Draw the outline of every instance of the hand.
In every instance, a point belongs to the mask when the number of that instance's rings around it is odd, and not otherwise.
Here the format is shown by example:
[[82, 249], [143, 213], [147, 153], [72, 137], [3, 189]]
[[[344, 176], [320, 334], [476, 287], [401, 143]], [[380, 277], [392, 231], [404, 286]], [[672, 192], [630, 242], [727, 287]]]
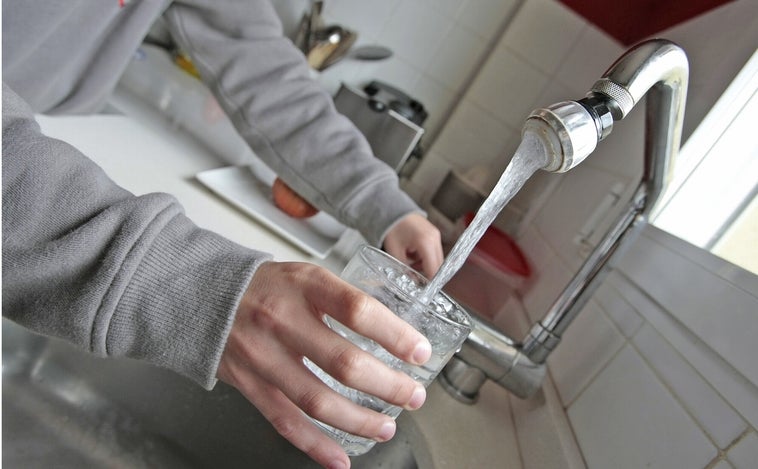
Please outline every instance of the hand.
[[219, 379], [236, 387], [272, 424], [281, 435], [325, 467], [349, 467], [350, 460], [338, 444], [319, 430], [303, 413], [345, 431], [380, 441], [389, 440], [395, 434], [395, 422], [390, 417], [357, 405], [333, 391], [305, 367], [302, 357], [307, 357], [329, 374], [346, 385], [377, 396], [386, 401], [410, 410], [420, 407], [427, 396], [424, 387], [404, 374], [389, 368], [330, 329], [322, 320], [325, 313], [359, 333], [374, 340], [401, 359], [416, 364], [424, 363], [431, 356], [431, 347], [427, 339], [377, 301], [323, 268], [311, 264], [266, 262], [259, 267], [241, 301], [217, 373]]
[[384, 238], [384, 248], [388, 253], [422, 273], [431, 279], [440, 267], [443, 261], [443, 252], [441, 242], [441, 236], [439, 230], [423, 216], [417, 213], [411, 213], [394, 225]]

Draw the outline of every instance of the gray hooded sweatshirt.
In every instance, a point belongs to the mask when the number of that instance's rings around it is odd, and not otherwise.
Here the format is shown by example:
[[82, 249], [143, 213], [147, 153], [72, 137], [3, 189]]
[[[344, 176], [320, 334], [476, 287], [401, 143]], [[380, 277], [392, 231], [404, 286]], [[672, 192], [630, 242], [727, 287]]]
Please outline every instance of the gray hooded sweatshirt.
[[136, 196], [114, 184], [98, 166], [69, 144], [42, 135], [33, 113], [89, 113], [101, 109], [138, 46], [155, 20], [162, 14], [175, 41], [190, 57], [245, 141], [282, 179], [319, 208], [362, 232], [371, 243], [380, 244], [386, 231], [403, 216], [419, 209], [399, 188], [395, 172], [373, 156], [366, 141], [346, 118], [336, 112], [329, 96], [311, 79], [302, 54], [283, 36], [276, 12], [266, 0], [49, 0], [42, 2], [3, 0], [3, 167], [2, 182], [3, 262], [3, 315], [39, 333], [61, 337], [98, 355], [135, 357], [182, 373], [210, 390], [214, 385], [216, 372], [237, 305], [258, 266], [271, 256], [241, 246], [191, 223], [173, 196], [158, 193]]

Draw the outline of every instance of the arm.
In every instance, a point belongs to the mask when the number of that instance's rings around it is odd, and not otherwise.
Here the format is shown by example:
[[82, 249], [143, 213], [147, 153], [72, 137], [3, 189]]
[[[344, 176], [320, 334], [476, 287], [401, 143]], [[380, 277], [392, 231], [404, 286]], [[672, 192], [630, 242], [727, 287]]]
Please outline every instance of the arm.
[[366, 140], [348, 119], [337, 112], [330, 97], [310, 76], [305, 58], [282, 33], [279, 20], [270, 4], [264, 0], [240, 2], [221, 0], [183, 0], [174, 2], [164, 15], [174, 38], [192, 58], [200, 73], [241, 135], [261, 158], [291, 187], [311, 203], [361, 232], [372, 244], [380, 245], [391, 226], [410, 213], [420, 211], [413, 201], [399, 189], [397, 175], [385, 164], [374, 157]]
[[40, 333], [61, 337], [95, 354], [138, 358], [178, 371], [208, 388], [214, 385], [216, 368], [239, 301], [257, 266], [269, 257], [244, 248], [210, 232], [197, 228], [184, 214], [174, 198], [166, 194], [149, 194], [137, 197], [114, 184], [99, 167], [72, 146], [42, 135], [28, 107], [11, 89], [3, 85], [3, 315]]

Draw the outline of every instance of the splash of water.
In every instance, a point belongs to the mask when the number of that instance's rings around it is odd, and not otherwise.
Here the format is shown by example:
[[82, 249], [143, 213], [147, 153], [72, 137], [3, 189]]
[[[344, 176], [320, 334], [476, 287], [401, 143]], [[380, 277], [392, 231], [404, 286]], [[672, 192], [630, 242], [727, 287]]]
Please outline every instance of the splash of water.
[[530, 177], [539, 169], [546, 166], [548, 162], [545, 149], [540, 139], [534, 133], [526, 132], [523, 136], [522, 141], [508, 166], [498, 181], [495, 187], [479, 209], [471, 223], [452, 248], [439, 270], [426, 287], [420, 298], [423, 303], [427, 303], [438, 294], [444, 286], [462, 266], [480, 239], [499, 213], [523, 186]]

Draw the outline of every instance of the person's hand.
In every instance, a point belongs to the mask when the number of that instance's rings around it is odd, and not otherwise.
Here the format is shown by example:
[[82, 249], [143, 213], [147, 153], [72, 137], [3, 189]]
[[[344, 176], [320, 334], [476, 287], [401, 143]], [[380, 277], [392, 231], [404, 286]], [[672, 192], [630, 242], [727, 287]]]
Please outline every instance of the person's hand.
[[440, 231], [422, 215], [417, 213], [411, 213], [396, 223], [386, 235], [384, 241], [384, 249], [390, 254], [399, 260], [409, 265], [431, 279], [440, 267], [443, 261], [443, 254]]
[[323, 319], [325, 313], [359, 333], [374, 340], [401, 359], [418, 365], [426, 362], [431, 354], [431, 345], [422, 335], [379, 302], [328, 271], [312, 264], [267, 262], [259, 267], [241, 301], [217, 373], [219, 379], [237, 388], [272, 424], [281, 435], [320, 464], [332, 468], [349, 468], [350, 460], [338, 444], [319, 430], [304, 414], [345, 431], [379, 441], [386, 441], [395, 434], [395, 421], [389, 417], [355, 404], [330, 389], [303, 364], [303, 357], [307, 357], [323, 370], [347, 386], [369, 393], [395, 405], [411, 410], [420, 407], [426, 398], [425, 388], [405, 374], [391, 369], [328, 328]]

